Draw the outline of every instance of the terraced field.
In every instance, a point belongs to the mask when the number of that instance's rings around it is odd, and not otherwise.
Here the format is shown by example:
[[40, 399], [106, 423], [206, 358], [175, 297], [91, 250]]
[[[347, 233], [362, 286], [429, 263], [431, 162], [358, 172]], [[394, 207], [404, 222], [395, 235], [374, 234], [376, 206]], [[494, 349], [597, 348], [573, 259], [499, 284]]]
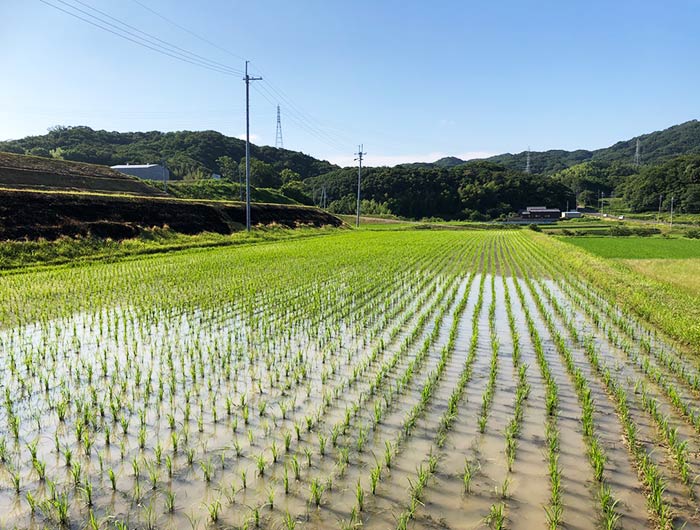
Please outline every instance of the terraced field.
[[348, 231], [322, 237], [237, 248], [189, 251], [148, 258], [0, 277], [0, 371], [3, 390], [0, 412], [0, 527], [5, 528], [454, 528], [699, 528], [696, 475], [700, 472], [700, 374], [697, 357], [616, 304], [611, 290], [602, 292], [579, 272], [584, 255], [572, 247], [528, 231]]

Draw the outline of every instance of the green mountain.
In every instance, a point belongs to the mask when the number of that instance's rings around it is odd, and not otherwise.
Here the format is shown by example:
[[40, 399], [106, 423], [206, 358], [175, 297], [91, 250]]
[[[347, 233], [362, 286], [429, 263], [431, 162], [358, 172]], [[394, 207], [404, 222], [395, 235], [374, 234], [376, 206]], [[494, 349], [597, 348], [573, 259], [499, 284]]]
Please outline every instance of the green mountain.
[[[245, 141], [213, 131], [143, 132], [114, 132], [92, 129], [85, 126], [66, 127], [61, 126], [50, 129], [47, 135], [26, 137], [22, 139], [0, 142], [0, 151], [48, 157], [52, 156], [68, 160], [103, 165], [160, 163], [164, 158], [175, 178], [193, 178], [209, 176], [212, 172], [223, 173], [220, 157], [228, 157], [237, 165], [245, 156]], [[305, 178], [321, 174], [338, 168], [331, 163], [319, 160], [300, 152], [264, 146], [251, 145], [251, 158], [271, 166], [278, 173], [287, 168]]]
[[[501, 217], [528, 205], [539, 204], [562, 208], [576, 203], [595, 205], [600, 195], [620, 197], [632, 211], [643, 211], [658, 205], [659, 195], [676, 197], [682, 211], [700, 211], [700, 177], [698, 171], [700, 156], [700, 121], [694, 120], [663, 130], [643, 135], [597, 150], [531, 152], [531, 174], [524, 173], [527, 153], [497, 155], [491, 159], [466, 162], [456, 157], [446, 157], [431, 163], [416, 163], [387, 167], [367, 168], [363, 173], [363, 197], [367, 202], [366, 213], [393, 213], [410, 218], [439, 217], [450, 219], [476, 219]], [[53, 127], [48, 134], [0, 143], [0, 150], [95, 164], [156, 163], [165, 159], [173, 176], [191, 182], [174, 191], [193, 197], [238, 199], [245, 142], [214, 131], [144, 132], [118, 133], [79, 127]], [[355, 211], [357, 169], [342, 168], [299, 152], [252, 145], [251, 184], [256, 187], [277, 190], [285, 197], [303, 203], [319, 202], [321, 197], [337, 214]], [[642, 166], [632, 164], [638, 140]], [[223, 182], [208, 179], [212, 172], [223, 174]]]
[[[552, 150], [541, 152], [534, 151], [530, 153], [530, 165], [532, 173], [553, 173], [584, 162], [618, 163], [633, 163], [637, 142], [639, 139], [641, 164], [656, 164], [675, 156], [689, 154], [700, 154], [700, 121], [692, 120], [663, 130], [642, 135], [628, 140], [618, 142], [609, 147], [591, 151], [585, 150], [568, 151], [562, 150]], [[513, 169], [522, 170], [526, 167], [527, 151], [515, 154], [506, 153], [487, 159]]]

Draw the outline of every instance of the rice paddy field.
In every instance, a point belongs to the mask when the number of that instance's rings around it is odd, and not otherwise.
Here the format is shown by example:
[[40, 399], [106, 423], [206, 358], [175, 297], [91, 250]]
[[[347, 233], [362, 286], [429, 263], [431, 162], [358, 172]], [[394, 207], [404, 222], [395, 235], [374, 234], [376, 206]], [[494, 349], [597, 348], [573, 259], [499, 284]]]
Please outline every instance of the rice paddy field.
[[235, 248], [194, 249], [115, 262], [56, 268], [0, 276], [0, 527], [37, 529], [274, 528], [342, 529], [471, 528], [700, 528], [697, 475], [700, 471], [700, 330], [675, 312], [672, 293], [655, 294], [652, 284], [635, 290], [636, 276], [563, 242], [531, 231], [402, 231], [340, 231], [319, 237], [269, 242]]

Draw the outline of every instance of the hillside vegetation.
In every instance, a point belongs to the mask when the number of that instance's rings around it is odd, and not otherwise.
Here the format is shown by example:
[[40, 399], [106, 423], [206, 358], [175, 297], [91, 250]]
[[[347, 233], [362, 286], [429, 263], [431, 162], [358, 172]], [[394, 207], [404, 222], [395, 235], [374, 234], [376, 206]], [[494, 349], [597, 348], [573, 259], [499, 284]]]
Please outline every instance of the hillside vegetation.
[[[371, 215], [395, 215], [416, 219], [436, 217], [451, 220], [481, 220], [503, 218], [529, 205], [544, 205], [563, 209], [577, 205], [598, 206], [600, 198], [615, 197], [623, 212], [645, 212], [658, 210], [660, 199], [662, 210], [669, 211], [672, 197], [676, 213], [700, 213], [700, 122], [693, 120], [667, 129], [619, 142], [607, 148], [594, 150], [531, 152], [531, 173], [524, 173], [526, 153], [500, 155], [487, 160], [463, 161], [455, 157], [445, 157], [433, 163], [413, 163], [391, 167], [368, 168], [363, 172], [362, 212]], [[0, 149], [49, 157], [105, 164], [158, 162], [165, 160], [174, 178], [183, 183], [171, 185], [170, 193], [178, 197], [212, 199], [239, 200], [245, 162], [243, 141], [212, 131], [150, 132], [122, 133], [93, 130], [87, 127], [54, 127], [48, 134], [0, 143]], [[339, 167], [298, 152], [268, 147], [251, 146], [251, 184], [254, 188], [253, 200], [282, 203], [320, 204], [322, 197], [331, 212], [343, 214], [354, 213], [356, 201], [356, 169]], [[642, 165], [633, 164], [638, 139]], [[216, 172], [224, 178], [215, 182], [209, 177]]]
[[[640, 145], [641, 163], [646, 164], [655, 164], [678, 155], [689, 154], [700, 154], [700, 121], [692, 120], [663, 130], [641, 135], [627, 140], [618, 142], [609, 147], [590, 151], [586, 150], [567, 151], [563, 150], [551, 150], [542, 152], [532, 151], [530, 155], [532, 172], [541, 173], [552, 173], [580, 163], [592, 161], [604, 163], [633, 163], [638, 138]], [[513, 169], [524, 169], [526, 164], [527, 151], [515, 154], [506, 153], [488, 159]]]
[[[58, 157], [63, 159], [104, 165], [160, 163], [164, 158], [174, 178], [188, 178], [207, 177], [213, 172], [237, 172], [237, 165], [245, 156], [245, 141], [227, 136], [215, 131], [139, 132], [116, 132], [97, 130], [85, 126], [65, 127], [52, 127], [46, 135], [32, 136], [17, 140], [0, 142], [0, 151], [48, 157]], [[251, 158], [273, 167], [276, 172], [287, 169], [306, 176], [318, 175], [338, 167], [299, 152], [265, 146], [251, 145]], [[228, 157], [236, 164], [235, 168], [228, 163], [220, 161], [220, 157]]]

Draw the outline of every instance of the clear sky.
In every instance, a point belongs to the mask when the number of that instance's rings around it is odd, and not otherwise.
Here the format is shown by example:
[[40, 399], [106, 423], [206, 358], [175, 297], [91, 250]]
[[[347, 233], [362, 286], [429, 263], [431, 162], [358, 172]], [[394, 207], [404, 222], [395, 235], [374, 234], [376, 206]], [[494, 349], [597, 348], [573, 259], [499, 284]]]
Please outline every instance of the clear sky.
[[[281, 105], [284, 146], [343, 164], [351, 164], [358, 143], [363, 142], [368, 165], [434, 160], [447, 154], [465, 158], [526, 150], [595, 148], [700, 117], [700, 4], [699, 0], [637, 1], [502, 1], [299, 0], [45, 0], [85, 18], [94, 15], [119, 26], [115, 19], [133, 27], [120, 27], [140, 37], [139, 30], [190, 53], [239, 72], [245, 57], [251, 60], [251, 73], [265, 77], [251, 89], [251, 132], [256, 143], [275, 145], [276, 103]], [[244, 84], [239, 74], [214, 71], [174, 59], [115, 36], [37, 0], [0, 0], [0, 46], [3, 64], [0, 79], [0, 140], [45, 133], [51, 125], [84, 125], [111, 130], [216, 130], [235, 137], [244, 134]], [[95, 7], [114, 19], [89, 9]]]

